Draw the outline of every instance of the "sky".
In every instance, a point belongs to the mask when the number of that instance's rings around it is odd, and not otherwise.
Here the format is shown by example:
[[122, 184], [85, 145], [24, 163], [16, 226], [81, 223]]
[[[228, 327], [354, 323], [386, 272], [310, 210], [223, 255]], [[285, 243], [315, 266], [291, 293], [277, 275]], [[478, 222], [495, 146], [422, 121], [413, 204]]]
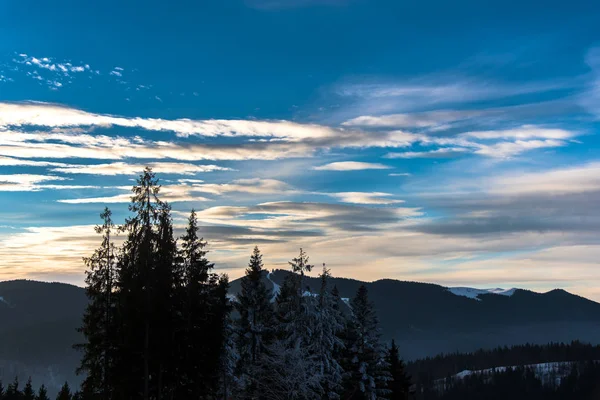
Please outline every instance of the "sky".
[[0, 175], [0, 280], [27, 278], [83, 285], [85, 268], [82, 259], [101, 243], [93, 228], [106, 205], [120, 224], [128, 215], [129, 190], [144, 166], [151, 166], [160, 178], [162, 198], [171, 203], [178, 234], [192, 208], [197, 209], [203, 237], [209, 241], [209, 258], [232, 279], [242, 275], [254, 244], [260, 247], [267, 268], [285, 268], [302, 246], [316, 266], [325, 263], [334, 275], [370, 281], [385, 278], [438, 283], [447, 286], [523, 288], [542, 291], [559, 288], [600, 301], [600, 45], [599, 4], [589, 1], [457, 1], [351, 0], [103, 1], [99, 2], [8, 0], [0, 2]]

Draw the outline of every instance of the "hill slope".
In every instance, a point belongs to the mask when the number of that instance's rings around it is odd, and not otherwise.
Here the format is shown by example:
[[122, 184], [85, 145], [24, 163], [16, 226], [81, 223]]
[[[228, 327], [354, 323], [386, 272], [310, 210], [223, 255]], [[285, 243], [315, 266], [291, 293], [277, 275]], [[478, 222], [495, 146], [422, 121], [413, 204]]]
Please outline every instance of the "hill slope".
[[[600, 304], [558, 289], [544, 294], [518, 289], [506, 294], [481, 293], [475, 298], [458, 295], [439, 285], [385, 279], [366, 284], [380, 319], [383, 337], [386, 341], [395, 338], [400, 344], [403, 358], [413, 359], [445, 352], [466, 351], [503, 345], [529, 343], [567, 342], [577, 339], [593, 343], [600, 343]], [[19, 280], [0, 283], [0, 379], [6, 383], [18, 375], [24, 380], [30, 375], [37, 384], [42, 382], [57, 390], [65, 380], [75, 383], [80, 379], [73, 374], [80, 356], [71, 348], [72, 344], [82, 341], [75, 329], [81, 325], [81, 317], [87, 300], [83, 289], [72, 285]], [[351, 298], [363, 282], [344, 278], [333, 278], [333, 282], [339, 289], [341, 296]], [[289, 272], [279, 270], [264, 278], [269, 288], [277, 287]], [[320, 284], [318, 278], [306, 278], [305, 283], [315, 292]], [[234, 295], [240, 290], [240, 279], [232, 281], [230, 292]]]
[[[395, 338], [401, 346], [403, 357], [410, 359], [457, 351], [462, 352], [505, 345], [528, 343], [544, 344], [550, 342], [569, 342], [577, 339], [593, 343], [600, 343], [600, 304], [562, 290], [555, 290], [545, 293], [538, 293], [526, 290], [516, 289], [509, 296], [504, 293], [496, 294], [480, 294], [477, 299], [454, 294], [448, 288], [438, 285], [385, 279], [365, 284], [379, 316], [383, 339], [388, 340]], [[333, 278], [332, 283], [337, 286], [342, 297], [352, 297], [363, 282], [344, 278]], [[276, 270], [269, 276], [274, 283], [281, 284], [288, 271]], [[307, 277], [304, 283], [314, 291], [318, 291], [319, 279]], [[239, 289], [239, 280], [232, 282], [231, 291], [235, 294]]]

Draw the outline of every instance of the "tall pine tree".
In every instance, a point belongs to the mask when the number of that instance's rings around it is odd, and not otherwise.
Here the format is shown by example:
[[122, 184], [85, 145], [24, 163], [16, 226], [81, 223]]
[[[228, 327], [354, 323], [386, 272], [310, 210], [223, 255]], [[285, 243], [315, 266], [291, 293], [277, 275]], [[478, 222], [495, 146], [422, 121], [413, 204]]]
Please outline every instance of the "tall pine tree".
[[408, 399], [409, 389], [411, 383], [410, 378], [406, 373], [404, 364], [399, 355], [399, 350], [394, 340], [392, 340], [390, 346], [387, 350], [385, 359], [388, 365], [389, 375], [388, 388], [390, 392], [388, 395], [389, 400], [404, 400]]
[[386, 369], [387, 365], [384, 359], [383, 349], [380, 342], [380, 336], [377, 318], [373, 304], [369, 301], [367, 287], [361, 284], [355, 296], [351, 301], [352, 316], [347, 326], [346, 338], [345, 363], [346, 368], [345, 391], [344, 398], [354, 400], [372, 400], [383, 399], [388, 392], [386, 387], [389, 375]]
[[117, 266], [118, 313], [118, 350], [115, 355], [115, 368], [111, 375], [111, 379], [118, 380], [114, 386], [118, 392], [114, 394], [114, 398], [123, 399], [133, 399], [138, 398], [149, 399], [151, 390], [157, 391], [158, 371], [150, 369], [153, 365], [151, 341], [151, 335], [157, 315], [152, 308], [155, 288], [158, 230], [157, 226], [159, 214], [163, 204], [158, 197], [160, 187], [154, 173], [147, 167], [141, 175], [132, 189], [132, 196], [129, 209], [133, 214], [120, 229], [127, 234]]
[[182, 242], [181, 259], [185, 285], [183, 297], [182, 325], [179, 335], [183, 346], [180, 350], [180, 385], [177, 398], [204, 398], [215, 396], [219, 391], [219, 384], [222, 373], [224, 350], [227, 342], [225, 336], [229, 307], [227, 296], [228, 279], [224, 276], [220, 278], [218, 274], [210, 273], [214, 265], [206, 259], [205, 241], [198, 234], [198, 223], [196, 213], [192, 210], [185, 233], [181, 238]]
[[29, 377], [23, 390], [23, 392], [21, 398], [23, 400], [35, 400], [35, 392], [33, 388], [32, 383], [31, 377]]
[[317, 303], [315, 306], [313, 329], [312, 336], [309, 347], [309, 352], [315, 361], [316, 369], [320, 382], [322, 399], [339, 399], [343, 371], [336, 357], [343, 347], [343, 343], [339, 336], [339, 334], [343, 328], [343, 318], [336, 306], [337, 300], [330, 291], [329, 280], [331, 277], [330, 272], [323, 263], [322, 275], [320, 275], [321, 283]]
[[71, 390], [67, 382], [64, 383], [64, 384], [57, 395], [56, 400], [72, 400], [72, 395]]
[[86, 293], [89, 301], [83, 317], [83, 326], [79, 329], [86, 339], [85, 343], [74, 346], [84, 351], [78, 372], [86, 373], [83, 385], [87, 392], [99, 398], [110, 400], [110, 369], [112, 364], [113, 344], [114, 339], [111, 335], [114, 331], [113, 322], [114, 306], [113, 287], [115, 260], [115, 247], [112, 234], [115, 229], [110, 209], [106, 208], [100, 216], [103, 223], [95, 228], [96, 232], [102, 235], [102, 241], [100, 246], [91, 257], [83, 259], [87, 267], [86, 274]]
[[262, 258], [259, 248], [255, 247], [245, 275], [241, 280], [241, 289], [235, 305], [240, 317], [237, 321], [237, 346], [239, 358], [238, 373], [241, 377], [242, 382], [247, 384], [247, 392], [252, 392], [254, 385], [249, 381], [258, 363], [261, 356], [273, 341], [275, 334], [275, 315], [270, 299], [271, 295], [264, 282], [264, 272]]
[[36, 400], [50, 400], [48, 396], [46, 387], [42, 384], [39, 389], [36, 398]]

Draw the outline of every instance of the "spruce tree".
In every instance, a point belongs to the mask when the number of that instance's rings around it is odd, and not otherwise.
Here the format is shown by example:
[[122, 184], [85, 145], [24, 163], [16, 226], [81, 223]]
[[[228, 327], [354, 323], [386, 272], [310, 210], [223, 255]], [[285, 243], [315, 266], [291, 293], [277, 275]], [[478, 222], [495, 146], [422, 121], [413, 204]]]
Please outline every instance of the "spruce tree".
[[277, 312], [279, 317], [280, 331], [280, 335], [289, 347], [298, 346], [308, 346], [308, 342], [310, 341], [311, 325], [314, 321], [313, 315], [310, 314], [314, 312], [314, 299], [311, 293], [305, 293], [303, 286], [305, 272], [310, 272], [313, 266], [309, 264], [309, 258], [304, 250], [300, 248], [300, 254], [289, 263], [292, 268], [292, 273], [285, 277], [280, 293], [277, 298]]
[[47, 394], [47, 390], [45, 386], [45, 385], [42, 384], [39, 389], [36, 398], [36, 400], [50, 400]]
[[196, 213], [192, 210], [185, 233], [181, 238], [182, 242], [181, 260], [184, 277], [184, 286], [182, 320], [183, 324], [180, 334], [183, 346], [180, 350], [180, 373], [181, 383], [178, 389], [179, 393], [178, 398], [203, 398], [213, 396], [219, 391], [218, 385], [221, 377], [225, 344], [225, 330], [229, 309], [227, 294], [228, 281], [226, 277], [209, 272], [215, 266], [206, 259], [205, 242], [198, 234], [198, 226]]
[[345, 399], [360, 400], [372, 400], [383, 399], [388, 392], [386, 388], [388, 377], [383, 351], [380, 341], [380, 336], [377, 317], [373, 305], [369, 300], [366, 286], [361, 285], [357, 292], [355, 297], [351, 300], [352, 316], [347, 326], [346, 339], [346, 360]]
[[5, 390], [1, 380], [0, 381], [0, 400], [4, 400], [5, 398]]
[[[270, 300], [271, 296], [263, 280], [264, 271], [261, 252], [255, 247], [245, 275], [241, 280], [241, 289], [236, 301], [235, 306], [239, 314], [237, 322], [237, 347], [239, 359], [238, 366], [238, 371], [242, 381], [250, 385], [250, 378], [261, 356], [272, 342], [275, 334], [275, 314]], [[249, 386], [246, 390], [250, 392], [254, 389]]]
[[19, 381], [17, 376], [16, 375], [12, 383], [7, 386], [5, 397], [6, 400], [17, 400], [21, 399], [22, 393], [19, 389]]
[[392, 339], [390, 348], [386, 351], [386, 361], [388, 365], [389, 375], [388, 388], [390, 392], [387, 397], [391, 400], [403, 400], [408, 399], [410, 383], [410, 378], [406, 373], [404, 364], [399, 355], [399, 350], [394, 340]]
[[56, 400], [72, 400], [72, 396], [70, 388], [67, 382], [64, 383], [64, 384], [57, 395]]
[[320, 385], [319, 376], [315, 372], [315, 365], [311, 362], [306, 348], [298, 346], [289, 347], [282, 341], [277, 341], [270, 346], [270, 351], [261, 355], [259, 366], [256, 379], [258, 398], [262, 400], [319, 400]]
[[23, 390], [23, 392], [21, 398], [24, 400], [35, 400], [35, 392], [32, 386], [32, 384], [31, 377], [29, 377]]
[[115, 228], [112, 219], [112, 212], [106, 207], [104, 211], [100, 216], [103, 223], [95, 228], [96, 232], [102, 235], [102, 241], [100, 246], [91, 257], [83, 259], [87, 267], [86, 274], [86, 293], [89, 300], [83, 318], [83, 325], [79, 330], [85, 337], [85, 343], [74, 346], [83, 351], [83, 355], [78, 372], [82, 372], [86, 375], [83, 385], [89, 393], [98, 393], [101, 399], [110, 399], [110, 369], [112, 365], [113, 344], [113, 326], [114, 302], [113, 291], [115, 260], [115, 248], [112, 234]]
[[151, 307], [152, 311], [151, 324], [150, 352], [152, 359], [150, 369], [152, 374], [156, 376], [156, 381], [153, 385], [157, 399], [170, 398], [177, 385], [177, 378], [176, 366], [178, 362], [174, 349], [176, 345], [175, 336], [177, 323], [176, 316], [180, 313], [179, 302], [178, 281], [176, 263], [178, 257], [176, 240], [174, 239], [171, 212], [171, 207], [166, 203], [162, 203], [159, 207], [156, 241], [156, 251], [151, 279], [152, 285]]
[[127, 399], [140, 398], [148, 400], [151, 389], [151, 375], [153, 379], [153, 389], [156, 390], [158, 371], [151, 370], [153, 359], [151, 343], [151, 333], [156, 316], [152, 309], [155, 284], [155, 272], [157, 245], [157, 225], [160, 210], [163, 204], [158, 197], [160, 187], [154, 173], [147, 167], [141, 175], [132, 189], [132, 196], [129, 209], [133, 214], [120, 229], [127, 234], [117, 266], [118, 313], [119, 337], [119, 347], [115, 361], [115, 369], [111, 375], [112, 379], [118, 379], [115, 385], [119, 392], [113, 397]]
[[337, 298], [330, 293], [329, 280], [331, 277], [330, 272], [323, 263], [323, 270], [320, 276], [321, 282], [318, 299], [316, 306], [315, 319], [311, 340], [309, 346], [309, 352], [314, 358], [320, 382], [322, 399], [338, 399], [341, 386], [343, 371], [336, 357], [343, 346], [343, 343], [339, 336], [339, 334], [343, 328], [343, 321], [342, 316], [336, 306]]

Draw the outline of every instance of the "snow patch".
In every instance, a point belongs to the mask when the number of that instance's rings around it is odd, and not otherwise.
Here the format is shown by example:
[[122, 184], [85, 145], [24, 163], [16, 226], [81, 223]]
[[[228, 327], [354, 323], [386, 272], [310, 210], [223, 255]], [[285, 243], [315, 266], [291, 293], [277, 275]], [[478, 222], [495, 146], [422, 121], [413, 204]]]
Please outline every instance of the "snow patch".
[[482, 294], [493, 294], [507, 296], [509, 297], [513, 295], [517, 289], [516, 288], [506, 289], [499, 288], [487, 289], [480, 289], [465, 287], [450, 287], [446, 289], [456, 296], [460, 296], [465, 297], [479, 301], [481, 301], [481, 299], [477, 297]]
[[[518, 367], [532, 369], [536, 377], [542, 381], [542, 384], [546, 385], [552, 383], [560, 384], [560, 379], [568, 375], [571, 371], [576, 362], [567, 361], [565, 362], [552, 362], [535, 364], [531, 364], [519, 366], [503, 366], [481, 370], [465, 370], [460, 372], [453, 376], [454, 379], [463, 379], [468, 376], [475, 374], [489, 375], [495, 372], [503, 372], [507, 370], [516, 370]], [[552, 382], [555, 378], [556, 382]]]
[[280, 286], [271, 279], [271, 276], [272, 272], [269, 272], [267, 275], [267, 279], [273, 285], [271, 302], [274, 302], [280, 292]]
[[234, 294], [228, 294], [226, 295], [228, 299], [232, 302], [238, 301], [237, 300], [237, 296]]

